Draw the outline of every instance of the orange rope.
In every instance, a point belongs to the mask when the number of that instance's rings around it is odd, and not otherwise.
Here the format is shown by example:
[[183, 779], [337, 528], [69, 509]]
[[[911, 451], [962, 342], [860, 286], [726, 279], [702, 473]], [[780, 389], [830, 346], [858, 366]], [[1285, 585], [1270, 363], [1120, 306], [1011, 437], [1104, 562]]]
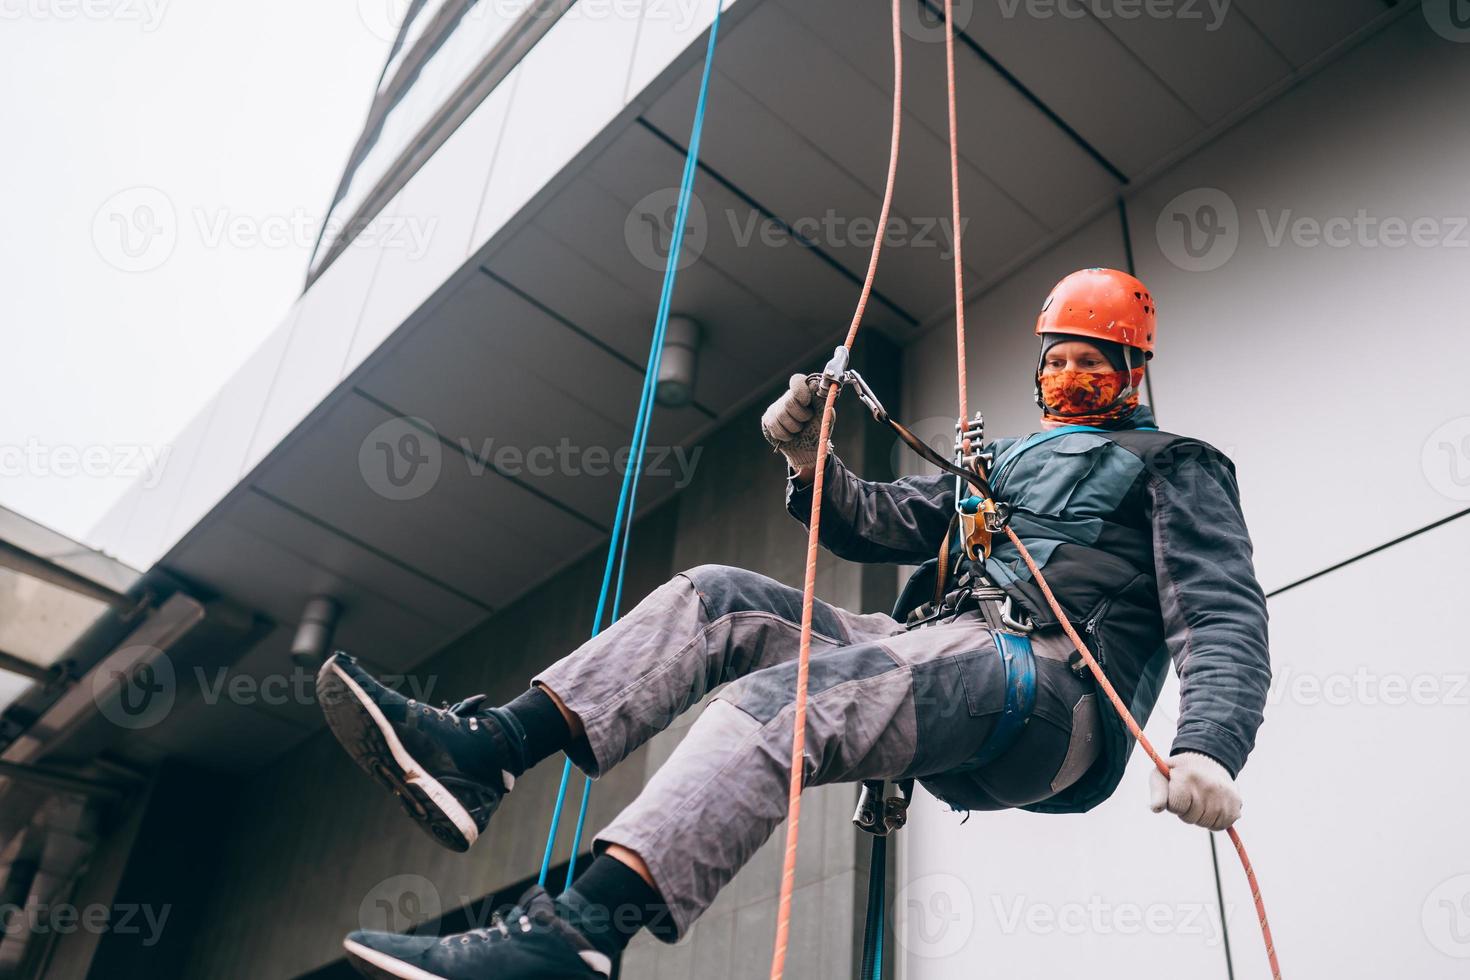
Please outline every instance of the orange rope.
[[[788, 827], [780, 890], [775, 941], [770, 977], [774, 980], [783, 978], [789, 942], [799, 830], [801, 796], [805, 775], [804, 758], [810, 653], [824, 473], [839, 384], [833, 380], [826, 393], [817, 446], [805, 568], [788, 803]], [[850, 350], [855, 340], [874, 285], [882, 243], [886, 233], [896, 181], [900, 142], [902, 107], [902, 49], [901, 0], [892, 0], [892, 35], [894, 71], [891, 143], [885, 190], [867, 272], [843, 346]]]
[[[954, 292], [956, 326], [958, 413], [962, 431], [969, 417], [967, 389], [967, 362], [965, 346], [965, 323], [961, 217], [958, 152], [958, 133], [954, 33], [948, 26], [953, 23], [952, 0], [945, 0], [944, 9], [946, 29], [946, 60], [948, 84], [948, 116], [950, 175], [951, 180]], [[968, 454], [969, 448], [967, 440], [964, 449]]]

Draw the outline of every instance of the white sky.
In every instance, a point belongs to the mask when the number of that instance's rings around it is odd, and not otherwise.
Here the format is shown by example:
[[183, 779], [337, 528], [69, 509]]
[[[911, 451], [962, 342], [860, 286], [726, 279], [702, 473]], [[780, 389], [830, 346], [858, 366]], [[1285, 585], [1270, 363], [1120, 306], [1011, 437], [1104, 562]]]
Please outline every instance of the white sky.
[[[73, 537], [83, 538], [130, 482], [140, 451], [160, 452], [279, 321], [299, 292], [314, 234], [359, 133], [404, 0], [0, 0], [0, 475], [0, 503]], [[131, 240], [137, 258], [127, 256], [117, 213], [136, 214], [139, 202], [154, 206], [165, 234]]]

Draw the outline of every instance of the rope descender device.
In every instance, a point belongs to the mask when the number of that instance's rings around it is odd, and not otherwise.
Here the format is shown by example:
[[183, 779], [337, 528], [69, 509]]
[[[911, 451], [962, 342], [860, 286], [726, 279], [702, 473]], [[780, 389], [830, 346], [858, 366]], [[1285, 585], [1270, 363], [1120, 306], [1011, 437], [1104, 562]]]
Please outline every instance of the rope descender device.
[[[973, 561], [982, 561], [990, 555], [993, 536], [1003, 532], [1009, 521], [1011, 509], [1008, 504], [996, 500], [993, 494], [966, 493], [966, 479], [956, 475], [955, 507], [962, 534], [961, 541], [966, 556]], [[984, 434], [984, 414], [977, 410], [971, 420], [957, 419], [954, 449], [956, 466], [982, 478], [993, 461], [993, 452], [980, 450]]]
[[992, 536], [1002, 533], [1008, 525], [1011, 513], [1010, 505], [996, 499], [986, 475], [994, 454], [980, 450], [984, 434], [984, 416], [978, 410], [970, 420], [957, 419], [953, 461], [947, 460], [901, 423], [890, 415], [862, 376], [849, 367], [849, 350], [839, 346], [820, 376], [811, 376], [826, 390], [839, 390], [849, 385], [877, 422], [889, 426], [907, 446], [924, 460], [955, 476], [955, 508], [966, 556], [972, 560], [982, 560], [990, 555]]
[[[861, 794], [852, 820], [858, 828], [876, 836], [887, 836], [906, 825], [907, 813], [913, 790], [913, 781], [865, 780], [862, 784]], [[897, 790], [898, 795], [889, 795], [889, 786]]]

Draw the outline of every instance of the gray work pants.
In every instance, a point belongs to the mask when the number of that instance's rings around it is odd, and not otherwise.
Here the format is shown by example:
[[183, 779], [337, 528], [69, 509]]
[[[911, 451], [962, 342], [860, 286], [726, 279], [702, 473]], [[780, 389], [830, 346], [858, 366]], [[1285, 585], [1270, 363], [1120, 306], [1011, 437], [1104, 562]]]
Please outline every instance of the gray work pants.
[[[644, 859], [670, 912], [671, 924], [654, 932], [667, 940], [681, 936], [786, 816], [802, 594], [754, 572], [723, 566], [701, 566], [675, 576], [609, 628], [535, 678], [581, 718], [587, 739], [568, 753], [592, 777], [605, 772], [717, 687], [726, 684], [636, 800], [596, 837], [596, 847], [621, 844]], [[981, 749], [1004, 705], [1004, 669], [983, 619], [972, 613], [910, 631], [886, 614], [857, 614], [817, 601], [814, 614], [805, 751], [805, 785], [882, 778], [917, 777], [949, 803], [971, 809], [994, 809], [1037, 802], [1075, 782], [1098, 756], [1097, 699], [1090, 682], [1077, 678], [1065, 664], [1071, 645], [1057, 630], [1033, 634], [1038, 692], [1032, 718], [1007, 752], [978, 771], [962, 768]]]

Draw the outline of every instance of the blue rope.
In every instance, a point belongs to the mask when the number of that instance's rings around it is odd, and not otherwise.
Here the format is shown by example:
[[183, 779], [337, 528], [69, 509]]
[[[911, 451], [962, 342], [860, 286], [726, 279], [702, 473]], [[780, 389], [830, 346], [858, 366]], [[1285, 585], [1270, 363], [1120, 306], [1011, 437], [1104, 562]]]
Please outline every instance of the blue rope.
[[884, 940], [886, 929], [886, 836], [873, 836], [870, 861], [864, 938], [858, 975], [861, 980], [882, 980]]
[[[616, 620], [621, 603], [637, 486], [640, 479], [667, 326], [697, 164], [723, 0], [719, 1], [712, 21], [693, 125], [681, 180], [675, 221], [642, 391], [631, 443], [630, 467], [625, 471], [612, 530], [607, 560], [591, 636], [600, 634], [610, 595], [612, 599], [609, 625]], [[538, 881], [544, 888], [565, 803], [572, 764], [569, 757], [564, 765]], [[572, 881], [590, 797], [591, 778], [585, 780], [566, 881], [567, 886]], [[614, 569], [617, 583], [613, 587]]]

